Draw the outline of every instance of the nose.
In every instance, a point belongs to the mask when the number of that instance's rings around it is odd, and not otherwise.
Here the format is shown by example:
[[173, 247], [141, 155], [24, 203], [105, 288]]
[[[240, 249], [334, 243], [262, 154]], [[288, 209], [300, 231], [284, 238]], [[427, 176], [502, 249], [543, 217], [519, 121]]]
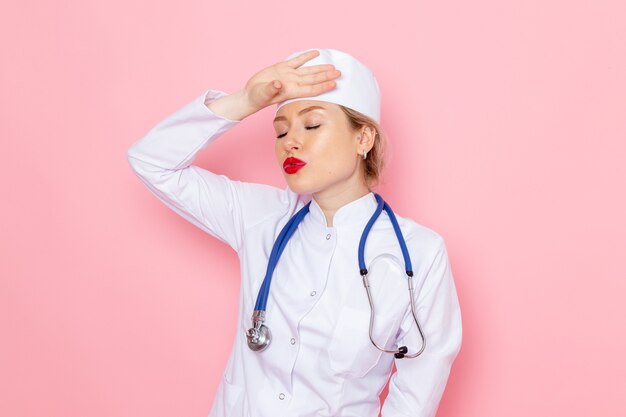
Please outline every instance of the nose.
[[292, 129], [283, 139], [283, 146], [284, 150], [288, 152], [294, 149], [299, 149], [301, 145], [300, 141], [297, 137], [297, 135], [292, 131], [296, 129]]

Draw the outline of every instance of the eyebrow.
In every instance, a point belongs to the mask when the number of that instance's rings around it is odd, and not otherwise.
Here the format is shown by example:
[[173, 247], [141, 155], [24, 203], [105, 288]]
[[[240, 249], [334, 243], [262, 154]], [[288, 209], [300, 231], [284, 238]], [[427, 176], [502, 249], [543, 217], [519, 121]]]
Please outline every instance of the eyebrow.
[[[314, 105], [306, 108], [298, 112], [298, 115], [317, 109], [327, 110], [323, 107]], [[278, 116], [272, 121], [275, 122], [282, 120], [286, 120], [286, 117], [282, 116]]]

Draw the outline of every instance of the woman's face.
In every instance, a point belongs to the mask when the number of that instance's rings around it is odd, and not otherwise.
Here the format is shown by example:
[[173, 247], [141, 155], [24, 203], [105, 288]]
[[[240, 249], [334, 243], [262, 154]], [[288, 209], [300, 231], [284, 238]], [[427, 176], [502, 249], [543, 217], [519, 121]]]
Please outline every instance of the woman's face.
[[[331, 194], [342, 192], [351, 187], [360, 187], [364, 184], [359, 152], [362, 147], [357, 138], [360, 132], [351, 130], [347, 116], [337, 104], [313, 100], [300, 100], [282, 106], [275, 115], [274, 128], [276, 133], [275, 146], [276, 158], [291, 190], [300, 194], [316, 193], [331, 190]], [[299, 170], [292, 166], [285, 169], [284, 164], [289, 157], [298, 159], [306, 163]]]

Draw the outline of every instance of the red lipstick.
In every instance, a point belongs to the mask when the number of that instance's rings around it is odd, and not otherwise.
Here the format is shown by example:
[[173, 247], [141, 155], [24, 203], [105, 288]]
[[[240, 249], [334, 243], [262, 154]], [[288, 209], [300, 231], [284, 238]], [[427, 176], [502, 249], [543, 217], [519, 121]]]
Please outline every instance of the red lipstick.
[[286, 173], [291, 174], [295, 173], [305, 165], [306, 165], [306, 162], [294, 157], [289, 157], [283, 162], [283, 167]]

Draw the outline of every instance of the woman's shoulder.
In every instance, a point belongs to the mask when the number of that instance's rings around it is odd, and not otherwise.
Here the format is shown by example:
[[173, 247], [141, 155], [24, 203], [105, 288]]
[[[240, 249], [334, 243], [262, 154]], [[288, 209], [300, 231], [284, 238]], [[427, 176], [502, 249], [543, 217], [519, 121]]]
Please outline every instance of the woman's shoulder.
[[445, 246], [444, 236], [431, 227], [421, 223], [409, 217], [405, 217], [394, 213], [401, 229], [407, 246], [412, 247], [422, 253], [436, 251]]
[[289, 219], [313, 198], [309, 195], [301, 195], [293, 191], [287, 186], [283, 187], [279, 187], [267, 184], [238, 181], [233, 181], [237, 184], [236, 188], [245, 214], [247, 229], [254, 228], [260, 225], [264, 225], [270, 228], [270, 223], [275, 222], [279, 222], [283, 219]]
[[430, 266], [438, 259], [448, 259], [447, 247], [443, 236], [431, 227], [425, 225], [409, 217], [402, 217], [395, 214], [401, 229], [411, 258], [413, 270], [418, 275], [427, 272]]

